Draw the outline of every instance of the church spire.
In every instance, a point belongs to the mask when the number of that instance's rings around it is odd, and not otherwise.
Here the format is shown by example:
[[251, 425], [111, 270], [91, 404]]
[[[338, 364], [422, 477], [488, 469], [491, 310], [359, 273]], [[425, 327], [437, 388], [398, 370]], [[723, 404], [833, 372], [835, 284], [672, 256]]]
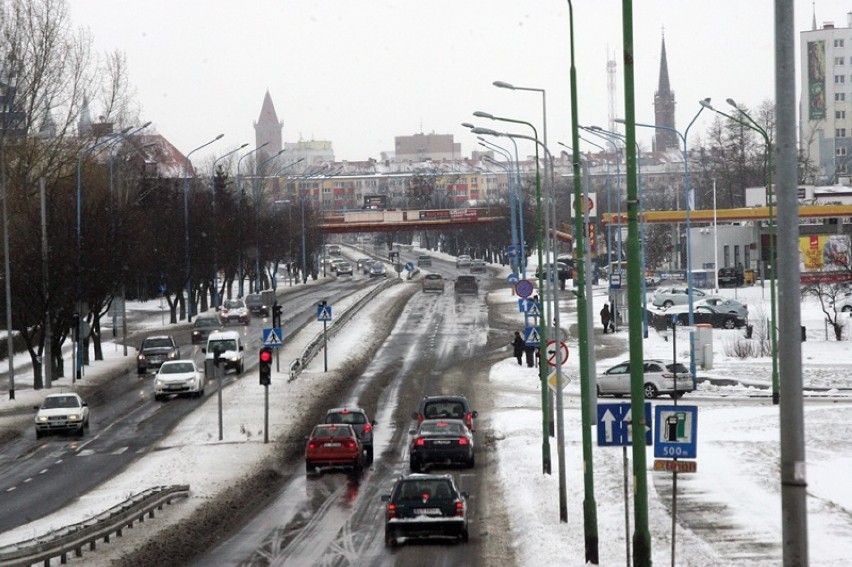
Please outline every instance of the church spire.
[[658, 92], [662, 93], [666, 93], [670, 91], [670, 84], [668, 70], [666, 48], [665, 43], [664, 30], [662, 36], [661, 51], [660, 68], [658, 88]]
[[267, 157], [274, 155], [282, 149], [282, 139], [283, 124], [278, 118], [269, 90], [267, 88], [258, 120], [254, 124], [256, 135], [256, 146], [259, 147], [265, 143], [269, 143], [259, 153], [257, 158], [258, 162], [263, 161]]
[[675, 126], [675, 94], [671, 89], [669, 77], [664, 34], [663, 30], [661, 49], [660, 71], [657, 91], [654, 98], [655, 116], [655, 124], [666, 128], [656, 128], [652, 144], [654, 151], [664, 152], [669, 149], [677, 149], [679, 145], [677, 135], [673, 130]]

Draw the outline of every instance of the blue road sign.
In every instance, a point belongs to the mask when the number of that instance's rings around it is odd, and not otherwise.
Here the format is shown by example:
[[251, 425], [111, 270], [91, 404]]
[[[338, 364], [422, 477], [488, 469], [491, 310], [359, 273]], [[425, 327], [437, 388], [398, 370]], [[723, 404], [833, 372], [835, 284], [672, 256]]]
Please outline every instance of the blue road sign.
[[537, 302], [530, 298], [522, 298], [518, 300], [518, 304], [519, 312], [536, 317], [540, 316], [541, 310], [541, 305]]
[[507, 248], [508, 257], [513, 259], [519, 257], [520, 255], [520, 246], [518, 245], [509, 245]]
[[507, 277], [507, 281], [509, 284], [514, 286], [519, 280], [519, 278], [518, 274], [512, 273]]
[[534, 286], [529, 280], [523, 279], [518, 281], [515, 285], [515, 289], [518, 296], [525, 298], [531, 296], [534, 290]]
[[[632, 408], [629, 402], [623, 403], [609, 403], [597, 405], [597, 434], [599, 446], [632, 446]], [[645, 445], [651, 445], [653, 441], [651, 426], [651, 404], [647, 401], [644, 405], [645, 417]]]
[[265, 347], [277, 348], [283, 346], [283, 332], [281, 328], [275, 327], [273, 328], [264, 328], [262, 331], [263, 343]]
[[678, 458], [695, 459], [697, 455], [697, 406], [659, 406], [655, 406], [655, 415], [654, 426], [655, 432], [654, 454], [655, 458]]
[[620, 289], [622, 284], [621, 274], [615, 273], [617, 274], [611, 274], [609, 280], [609, 287], [612, 289]]
[[317, 321], [331, 321], [332, 317], [332, 309], [330, 305], [324, 304], [318, 304], [317, 307]]
[[540, 346], [540, 341], [541, 341], [538, 327], [530, 326], [531, 327], [526, 327], [524, 331], [525, 343], [528, 346], [536, 347]]
[[405, 266], [404, 266], [406, 271], [411, 272], [414, 268], [414, 264], [411, 262], [406, 262]]

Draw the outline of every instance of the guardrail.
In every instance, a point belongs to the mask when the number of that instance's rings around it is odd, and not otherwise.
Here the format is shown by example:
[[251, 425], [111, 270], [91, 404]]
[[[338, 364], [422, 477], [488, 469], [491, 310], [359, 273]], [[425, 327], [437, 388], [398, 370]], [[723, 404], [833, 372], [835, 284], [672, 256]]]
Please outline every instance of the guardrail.
[[[367, 302], [386, 289], [401, 282], [401, 278], [387, 278], [385, 281], [379, 284], [372, 290], [360, 299], [334, 320], [332, 324], [326, 331], [329, 338], [337, 334], [342, 328]], [[291, 363], [289, 369], [289, 377], [288, 382], [295, 380], [306, 366], [317, 354], [322, 347], [324, 342], [324, 333], [320, 332], [312, 339], [303, 352], [302, 356]]]
[[109, 544], [112, 533], [121, 538], [124, 528], [132, 528], [135, 521], [144, 522], [146, 515], [153, 519], [155, 509], [161, 510], [165, 504], [169, 504], [175, 499], [189, 497], [189, 485], [173, 485], [150, 488], [96, 516], [82, 522], [62, 528], [32, 539], [0, 547], [0, 567], [15, 567], [32, 565], [40, 562], [49, 567], [51, 559], [59, 557], [61, 564], [66, 564], [68, 554], [73, 553], [75, 557], [83, 557], [83, 548], [87, 546], [93, 552], [99, 539]]

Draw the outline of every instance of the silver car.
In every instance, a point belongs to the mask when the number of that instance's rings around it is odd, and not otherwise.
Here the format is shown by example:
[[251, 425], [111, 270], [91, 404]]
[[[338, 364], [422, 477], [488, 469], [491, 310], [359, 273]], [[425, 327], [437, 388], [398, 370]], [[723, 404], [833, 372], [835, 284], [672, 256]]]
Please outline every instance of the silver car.
[[[689, 287], [671, 286], [660, 288], [654, 293], [652, 304], [657, 307], [669, 308], [674, 305], [689, 304]], [[704, 299], [708, 294], [700, 289], [692, 288], [693, 303]]]
[[694, 302], [694, 306], [710, 306], [721, 312], [735, 314], [748, 319], [748, 306], [733, 299], [717, 296], [706, 296], [705, 298]]
[[[673, 363], [652, 359], [644, 361], [644, 368], [643, 389], [645, 398], [656, 398], [661, 394], [667, 394], [676, 399], [682, 397], [684, 393], [694, 391], [693, 378], [686, 367], [680, 363]], [[631, 392], [630, 361], [625, 361], [597, 375], [597, 396], [610, 395], [617, 397], [630, 396]]]

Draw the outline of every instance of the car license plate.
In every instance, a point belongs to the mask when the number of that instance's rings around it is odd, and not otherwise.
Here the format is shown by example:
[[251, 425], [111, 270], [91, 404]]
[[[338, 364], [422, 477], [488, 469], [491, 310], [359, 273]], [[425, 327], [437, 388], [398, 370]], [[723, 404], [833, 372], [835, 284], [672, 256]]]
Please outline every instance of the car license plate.
[[326, 447], [340, 447], [341, 445], [341, 443], [337, 442], [331, 442], [323, 444]]
[[440, 515], [442, 511], [438, 508], [421, 508], [419, 509], [414, 509], [413, 512], [416, 515]]
[[433, 444], [438, 445], [450, 445], [451, 443], [451, 441], [447, 440], [437, 440], [433, 441]]

